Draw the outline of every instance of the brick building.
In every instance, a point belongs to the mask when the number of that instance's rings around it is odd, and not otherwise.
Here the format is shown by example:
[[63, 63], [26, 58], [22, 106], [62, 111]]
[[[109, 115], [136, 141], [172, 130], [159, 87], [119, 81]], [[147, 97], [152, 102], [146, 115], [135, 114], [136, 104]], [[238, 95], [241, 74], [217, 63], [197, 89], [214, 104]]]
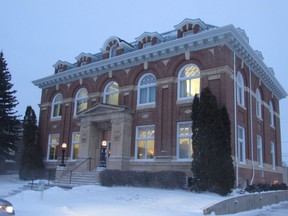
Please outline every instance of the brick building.
[[72, 167], [85, 158], [92, 157], [92, 168], [98, 167], [100, 162], [101, 143], [107, 142], [107, 169], [149, 170], [182, 170], [190, 173], [192, 157], [191, 118], [193, 95], [208, 86], [217, 98], [219, 104], [227, 106], [232, 126], [232, 154], [234, 161], [237, 185], [244, 186], [248, 182], [283, 182], [281, 151], [279, 100], [286, 97], [287, 93], [275, 78], [273, 70], [264, 64], [261, 52], [252, 49], [245, 31], [232, 25], [221, 27], [206, 24], [201, 19], [186, 19], [166, 33], [145, 32], [130, 43], [117, 37], [109, 37], [98, 54], [81, 53], [77, 56], [75, 64], [60, 60], [54, 64], [55, 70], [53, 75], [34, 81], [35, 85], [42, 89], [39, 124], [46, 165], [50, 167], [57, 167], [63, 142], [69, 144], [65, 155], [67, 165]]

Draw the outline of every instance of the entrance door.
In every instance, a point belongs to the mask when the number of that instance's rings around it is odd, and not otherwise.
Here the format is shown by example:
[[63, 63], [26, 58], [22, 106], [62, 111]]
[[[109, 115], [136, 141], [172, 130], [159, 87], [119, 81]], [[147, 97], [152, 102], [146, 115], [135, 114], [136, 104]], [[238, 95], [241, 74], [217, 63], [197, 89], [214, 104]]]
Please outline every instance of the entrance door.
[[108, 163], [109, 163], [109, 159], [111, 150], [111, 130], [102, 130], [102, 134], [100, 144], [100, 150], [101, 148], [100, 155], [100, 162], [99, 166], [102, 167], [107, 167]]

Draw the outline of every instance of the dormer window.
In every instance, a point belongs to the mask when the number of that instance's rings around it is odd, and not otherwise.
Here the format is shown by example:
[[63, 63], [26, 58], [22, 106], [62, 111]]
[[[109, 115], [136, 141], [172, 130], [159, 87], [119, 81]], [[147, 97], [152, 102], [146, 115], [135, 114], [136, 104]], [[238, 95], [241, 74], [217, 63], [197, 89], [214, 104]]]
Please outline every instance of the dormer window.
[[155, 32], [151, 33], [152, 32], [144, 32], [142, 35], [135, 39], [138, 43], [138, 48], [140, 49], [144, 48], [143, 49], [148, 47], [153, 46], [156, 44], [163, 42], [165, 40], [159, 33]]
[[84, 52], [80, 53], [77, 57], [74, 58], [77, 60], [77, 66], [80, 67], [90, 63], [94, 60], [96, 60], [96, 57], [94, 55], [87, 53], [82, 53]]
[[110, 46], [109, 54], [109, 58], [113, 57], [117, 55], [117, 50], [118, 44], [114, 44], [111, 48]]
[[60, 60], [56, 62], [53, 66], [55, 69], [55, 74], [68, 70], [76, 66], [74, 66], [74, 65], [65, 61], [60, 61]]
[[143, 44], [143, 48], [151, 47], [152, 46], [152, 42], [147, 42]]
[[207, 29], [208, 27], [202, 20], [198, 19], [185, 19], [179, 24], [173, 27], [178, 31], [178, 38], [183, 37], [194, 34], [196, 34], [201, 31]]

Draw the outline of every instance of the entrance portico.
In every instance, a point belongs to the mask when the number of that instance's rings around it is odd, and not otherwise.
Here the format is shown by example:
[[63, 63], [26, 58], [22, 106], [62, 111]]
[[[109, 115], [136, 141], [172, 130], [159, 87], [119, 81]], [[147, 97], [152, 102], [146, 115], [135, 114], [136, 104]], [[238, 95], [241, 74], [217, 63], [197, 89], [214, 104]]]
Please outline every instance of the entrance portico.
[[103, 131], [111, 131], [109, 140], [111, 144], [109, 161], [107, 163], [107, 169], [128, 169], [130, 157], [131, 141], [132, 117], [132, 113], [130, 109], [126, 107], [99, 103], [94, 106], [79, 115], [81, 119], [80, 137], [81, 137], [80, 143], [80, 147], [78, 157], [83, 158], [91, 157], [92, 161], [91, 168], [94, 169], [99, 166], [100, 162], [100, 158], [101, 144], [103, 140], [108, 138], [103, 136]]

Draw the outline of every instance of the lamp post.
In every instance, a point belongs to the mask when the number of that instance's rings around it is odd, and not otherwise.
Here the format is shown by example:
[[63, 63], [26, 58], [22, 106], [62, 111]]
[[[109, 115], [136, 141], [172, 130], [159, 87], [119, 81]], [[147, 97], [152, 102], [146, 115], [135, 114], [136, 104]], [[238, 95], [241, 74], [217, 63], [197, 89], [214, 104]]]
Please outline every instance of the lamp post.
[[67, 145], [68, 144], [64, 143], [61, 145], [62, 151], [62, 158], [60, 166], [66, 167], [65, 166], [64, 159], [65, 151], [67, 147]]
[[107, 143], [104, 139], [101, 144], [101, 150], [100, 163], [100, 167], [106, 167], [106, 153]]

